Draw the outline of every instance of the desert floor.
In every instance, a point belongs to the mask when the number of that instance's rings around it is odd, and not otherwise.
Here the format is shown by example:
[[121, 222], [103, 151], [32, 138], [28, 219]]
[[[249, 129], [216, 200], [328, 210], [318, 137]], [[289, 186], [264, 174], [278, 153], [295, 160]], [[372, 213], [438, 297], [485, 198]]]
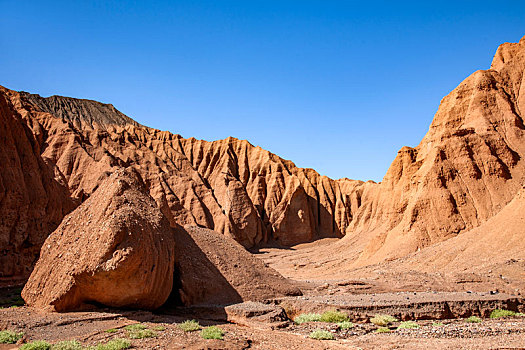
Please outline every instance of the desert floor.
[[[356, 270], [355, 274], [330, 274], [337, 269], [341, 269], [341, 260], [322, 258], [332, 248], [333, 240], [325, 240], [288, 249], [269, 248], [259, 251], [256, 255], [285, 276], [294, 280], [305, 294], [300, 297], [288, 297], [265, 302], [282, 307], [290, 318], [302, 313], [339, 309], [349, 314], [355, 327], [344, 330], [332, 323], [310, 322], [299, 325], [292, 322], [250, 322], [249, 317], [236, 323], [228, 322], [223, 309], [214, 306], [194, 308], [164, 308], [155, 312], [120, 310], [101, 308], [80, 312], [60, 313], [45, 313], [22, 305], [19, 295], [20, 287], [3, 288], [0, 297], [0, 329], [8, 329], [25, 333], [19, 344], [0, 344], [0, 350], [18, 348], [23, 341], [44, 340], [53, 343], [63, 340], [77, 340], [85, 346], [93, 346], [117, 338], [128, 338], [135, 349], [445, 349], [525, 349], [525, 316], [492, 319], [488, 316], [494, 308], [505, 308], [523, 311], [524, 301], [519, 290], [509, 292], [509, 287], [497, 291], [498, 283], [508, 285], [497, 279], [471, 273], [464, 276], [445, 276], [439, 273], [393, 272], [378, 266]], [[223, 340], [206, 340], [201, 338], [200, 331], [185, 332], [177, 325], [187, 319], [197, 319], [201, 326], [218, 325], [225, 333]], [[401, 320], [390, 325], [388, 333], [376, 333], [378, 327], [368, 321], [369, 317], [381, 313], [396, 315]], [[126, 326], [139, 322], [155, 333], [154, 337], [132, 340]], [[334, 335], [335, 340], [313, 340], [308, 336], [315, 329], [327, 330]], [[415, 320], [420, 327], [416, 329], [396, 329], [402, 320]], [[465, 320], [471, 315], [482, 315], [481, 323], [470, 323]]]

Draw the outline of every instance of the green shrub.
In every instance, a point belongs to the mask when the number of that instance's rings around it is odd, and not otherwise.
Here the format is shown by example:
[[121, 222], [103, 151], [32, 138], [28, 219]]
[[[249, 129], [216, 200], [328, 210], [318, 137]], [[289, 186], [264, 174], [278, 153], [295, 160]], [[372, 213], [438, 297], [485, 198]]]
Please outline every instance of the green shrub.
[[17, 333], [13, 331], [7, 330], [2, 330], [4, 331], [0, 331], [0, 343], [7, 344], [13, 344], [17, 342], [18, 340], [22, 338], [23, 334], [24, 333]]
[[105, 330], [106, 333], [115, 333], [118, 331], [116, 330], [118, 329], [113, 328]]
[[305, 314], [301, 314], [296, 317], [295, 317], [294, 321], [296, 324], [300, 324], [310, 322], [320, 322], [321, 318], [321, 315], [316, 313], [303, 313]]
[[481, 323], [482, 321], [482, 319], [476, 316], [471, 316], [465, 320], [466, 322], [471, 323]]
[[82, 344], [75, 340], [65, 340], [67, 341], [62, 341], [52, 345], [50, 350], [82, 350]]
[[147, 329], [147, 326], [144, 325], [139, 323], [140, 324], [134, 324], [126, 326], [125, 329], [129, 331], [134, 331], [143, 330]]
[[148, 338], [157, 337], [157, 333], [149, 329], [141, 329], [143, 330], [130, 331], [128, 332], [128, 336], [132, 339], [141, 339]]
[[350, 329], [354, 327], [354, 324], [352, 322], [346, 321], [342, 321], [344, 322], [340, 322], [336, 323], [339, 328], [343, 330]]
[[442, 327], [445, 325], [441, 322], [435, 322], [431, 325], [434, 327]]
[[389, 328], [385, 327], [380, 327], [374, 332], [379, 333], [388, 333], [392, 331]]
[[406, 322], [401, 322], [399, 326], [398, 325], [398, 329], [416, 329], [420, 327], [416, 322], [412, 321], [404, 321]]
[[394, 317], [389, 315], [384, 315], [379, 314], [370, 319], [370, 322], [378, 326], [382, 326], [383, 327], [388, 325], [394, 322], [395, 322], [399, 321]]
[[330, 332], [325, 330], [319, 330], [319, 329], [311, 332], [309, 335], [310, 338], [320, 340], [333, 340], [335, 339], [334, 335]]
[[320, 322], [334, 323], [347, 321], [349, 320], [348, 315], [342, 312], [333, 310], [331, 311], [327, 311], [322, 314], [320, 318]]
[[30, 343], [25, 344], [20, 347], [19, 350], [49, 350], [51, 349], [51, 345], [48, 342], [40, 340], [38, 341], [34, 341]]
[[223, 330], [216, 326], [205, 327], [201, 332], [201, 337], [204, 339], [223, 339], [224, 334]]
[[187, 320], [178, 325], [179, 328], [186, 332], [191, 332], [196, 331], [200, 329], [200, 325], [199, 325], [198, 321], [194, 320]]
[[501, 309], [496, 309], [492, 311], [490, 315], [490, 318], [500, 318], [516, 316], [517, 313], [513, 311], [509, 310]]
[[159, 325], [154, 327], [153, 326], [153, 330], [158, 331], [162, 331], [166, 330], [166, 327]]
[[123, 339], [114, 339], [104, 344], [99, 344], [95, 347], [92, 347], [88, 349], [90, 350], [120, 350], [127, 349], [131, 347], [131, 343], [129, 340]]

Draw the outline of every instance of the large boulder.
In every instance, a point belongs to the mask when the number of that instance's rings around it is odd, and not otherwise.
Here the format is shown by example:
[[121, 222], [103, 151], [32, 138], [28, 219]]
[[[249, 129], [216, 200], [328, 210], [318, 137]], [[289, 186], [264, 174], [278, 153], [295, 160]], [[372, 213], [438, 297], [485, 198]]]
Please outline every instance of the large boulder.
[[28, 305], [50, 310], [63, 311], [77, 309], [88, 303], [96, 303], [113, 307], [128, 307], [148, 309], [154, 309], [162, 305], [170, 295], [173, 283], [175, 247], [172, 229], [168, 221], [158, 208], [154, 200], [149, 196], [139, 176], [132, 172], [121, 169], [109, 176], [93, 194], [90, 198], [65, 218], [60, 225], [46, 240], [42, 248], [40, 258], [21, 295]]

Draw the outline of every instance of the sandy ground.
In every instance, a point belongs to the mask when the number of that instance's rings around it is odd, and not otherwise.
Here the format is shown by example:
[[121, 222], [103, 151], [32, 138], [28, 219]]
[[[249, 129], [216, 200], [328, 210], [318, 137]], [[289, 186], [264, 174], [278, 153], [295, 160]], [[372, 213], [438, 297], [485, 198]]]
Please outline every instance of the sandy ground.
[[351, 266], [356, 257], [346, 255], [345, 242], [337, 239], [323, 239], [311, 243], [307, 243], [288, 248], [268, 248], [260, 249], [255, 255], [286, 277], [301, 283], [301, 287], [306, 290], [320, 288], [324, 288], [328, 294], [347, 294], [378, 293], [404, 291], [434, 291], [445, 292], [468, 291], [482, 292], [497, 291], [519, 296], [525, 295], [525, 259], [509, 259], [503, 262], [489, 266], [478, 268], [474, 265], [466, 265], [462, 268], [428, 269], [422, 269], [420, 264], [413, 264], [417, 268], [412, 268], [410, 262], [416, 258], [412, 257], [390, 260], [378, 264], [356, 268]]

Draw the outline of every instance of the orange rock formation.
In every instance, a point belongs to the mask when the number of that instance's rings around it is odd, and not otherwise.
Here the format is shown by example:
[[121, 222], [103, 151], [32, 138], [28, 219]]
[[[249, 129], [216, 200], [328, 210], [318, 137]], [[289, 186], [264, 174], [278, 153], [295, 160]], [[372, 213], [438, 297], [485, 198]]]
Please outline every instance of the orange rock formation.
[[[4, 277], [26, 276], [43, 240], [58, 224], [64, 215], [92, 195], [106, 177], [117, 169], [132, 168], [143, 178], [146, 188], [172, 226], [191, 225], [211, 229], [234, 239], [246, 247], [256, 247], [272, 241], [286, 246], [325, 237], [342, 237], [349, 242], [354, 242], [359, 255], [355, 264], [363, 265], [406, 254], [450, 238], [481, 225], [502, 210], [516, 195], [524, 183], [525, 129], [522, 113], [525, 108], [525, 38], [519, 42], [500, 45], [490, 70], [475, 72], [444, 98], [426, 136], [416, 148], [403, 147], [380, 183], [330, 179], [311, 170], [298, 168], [293, 164], [245, 141], [232, 138], [212, 142], [190, 139], [142, 126], [123, 115], [111, 106], [88, 100], [80, 100], [55, 96], [48, 98], [1, 89], [0, 154], [6, 161], [0, 172], [5, 200], [0, 199], [0, 210], [3, 220], [0, 230], [0, 251], [4, 252], [1, 272]], [[26, 207], [34, 199], [35, 206]], [[28, 268], [19, 270], [20, 263]]]

